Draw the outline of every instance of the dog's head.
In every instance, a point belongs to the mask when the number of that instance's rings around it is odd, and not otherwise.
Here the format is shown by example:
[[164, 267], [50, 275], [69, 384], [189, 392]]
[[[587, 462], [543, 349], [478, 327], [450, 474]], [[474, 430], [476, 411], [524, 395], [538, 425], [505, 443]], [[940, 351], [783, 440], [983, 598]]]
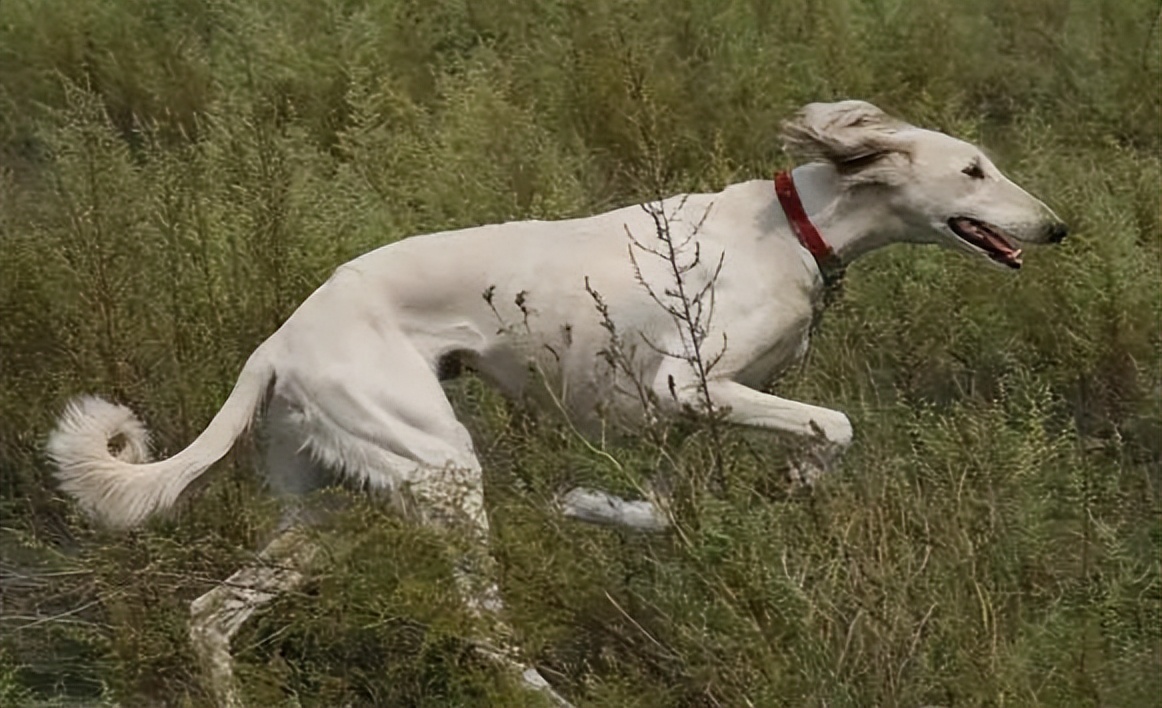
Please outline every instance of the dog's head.
[[1002, 266], [1019, 269], [1021, 261], [1020, 243], [1057, 243], [1067, 235], [1067, 226], [1043, 203], [1009, 180], [977, 146], [935, 131], [918, 128], [890, 116], [867, 102], [849, 101], [809, 104], [784, 125], [783, 136], [788, 151], [799, 156], [829, 162], [837, 169], [844, 189], [863, 193], [889, 209], [902, 239], [942, 244], [985, 257]]

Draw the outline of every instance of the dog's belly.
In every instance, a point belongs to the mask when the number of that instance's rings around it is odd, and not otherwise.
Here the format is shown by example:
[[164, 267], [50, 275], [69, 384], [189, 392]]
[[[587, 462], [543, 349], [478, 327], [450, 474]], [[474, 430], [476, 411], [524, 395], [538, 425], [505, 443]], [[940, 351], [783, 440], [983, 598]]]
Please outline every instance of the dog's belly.
[[549, 334], [536, 331], [526, 334], [511, 333], [497, 337], [485, 351], [459, 353], [456, 357], [467, 370], [474, 371], [491, 386], [509, 398], [554, 415], [565, 414], [574, 426], [583, 431], [599, 431], [603, 423], [639, 424], [645, 411], [643, 399], [655, 380], [662, 358], [650, 350], [625, 353], [623, 360], [610, 360], [608, 334], [594, 324], [594, 332], [577, 333], [578, 328], [561, 327]]

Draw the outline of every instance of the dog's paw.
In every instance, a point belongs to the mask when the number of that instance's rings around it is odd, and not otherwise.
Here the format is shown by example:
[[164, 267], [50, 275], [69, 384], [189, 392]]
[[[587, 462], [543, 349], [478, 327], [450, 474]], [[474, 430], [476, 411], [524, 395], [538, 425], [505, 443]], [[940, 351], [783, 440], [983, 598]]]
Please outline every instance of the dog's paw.
[[792, 458], [788, 472], [788, 480], [792, 487], [803, 487], [811, 489], [823, 478], [837, 468], [839, 459], [846, 447], [825, 441], [820, 441], [803, 448]]
[[817, 482], [828, 472], [812, 460], [801, 458], [792, 461], [787, 473], [787, 481], [792, 489], [800, 488], [813, 489]]
[[591, 524], [622, 527], [641, 532], [656, 532], [664, 530], [670, 526], [670, 520], [664, 511], [652, 502], [644, 500], [629, 501], [603, 491], [577, 487], [559, 498], [557, 505], [564, 516]]
[[833, 447], [841, 451], [850, 445], [853, 439], [853, 427], [848, 416], [838, 411], [826, 410], [811, 419], [809, 423], [816, 439], [825, 447]]

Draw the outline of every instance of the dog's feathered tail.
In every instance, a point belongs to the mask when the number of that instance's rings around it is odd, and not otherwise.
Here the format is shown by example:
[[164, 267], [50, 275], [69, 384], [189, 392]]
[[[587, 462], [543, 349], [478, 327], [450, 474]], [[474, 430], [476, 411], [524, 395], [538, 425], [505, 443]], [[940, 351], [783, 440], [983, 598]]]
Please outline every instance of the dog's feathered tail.
[[[88, 513], [107, 525], [118, 528], [128, 528], [140, 523], [152, 514], [171, 506], [186, 487], [229, 451], [237, 437], [245, 431], [263, 400], [274, 370], [264, 345], [254, 352], [246, 363], [232, 392], [208, 426], [188, 447], [167, 460], [149, 462], [149, 432], [129, 409], [94, 396], [79, 397], [69, 404], [48, 439], [47, 452], [57, 468], [55, 473], [63, 490], [75, 498]], [[110, 443], [117, 443], [117, 452], [110, 452]]]

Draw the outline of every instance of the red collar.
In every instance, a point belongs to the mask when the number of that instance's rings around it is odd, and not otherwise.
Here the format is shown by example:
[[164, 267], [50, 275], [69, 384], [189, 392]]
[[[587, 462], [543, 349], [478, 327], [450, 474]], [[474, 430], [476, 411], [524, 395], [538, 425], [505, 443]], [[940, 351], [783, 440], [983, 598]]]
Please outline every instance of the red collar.
[[823, 274], [841, 267], [839, 258], [832, 248], [827, 244], [818, 230], [810, 220], [803, 206], [793, 181], [790, 171], [783, 170], [776, 173], [774, 177], [775, 192], [792, 230], [801, 244], [812, 254]]

